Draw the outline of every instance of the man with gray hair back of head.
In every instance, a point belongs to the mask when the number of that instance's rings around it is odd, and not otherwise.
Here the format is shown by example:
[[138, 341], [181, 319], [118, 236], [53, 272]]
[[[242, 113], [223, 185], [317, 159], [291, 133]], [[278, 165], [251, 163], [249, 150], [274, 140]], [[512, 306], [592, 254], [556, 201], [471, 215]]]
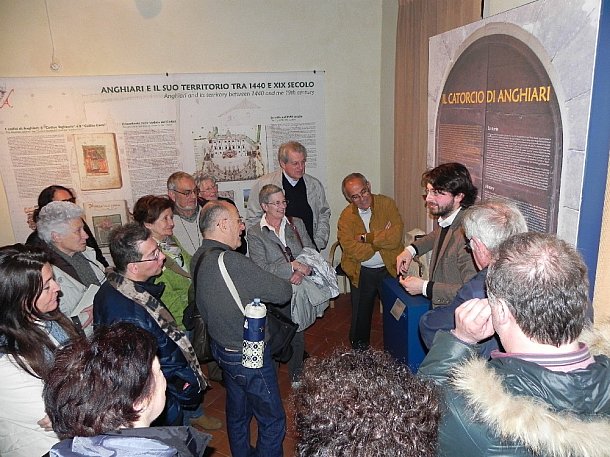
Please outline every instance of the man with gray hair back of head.
[[[500, 456], [606, 456], [610, 447], [610, 365], [607, 321], [593, 329], [586, 314], [590, 305], [588, 273], [582, 257], [575, 247], [551, 234], [530, 232], [513, 235], [498, 246], [489, 265], [486, 281], [488, 298], [468, 300], [455, 310], [455, 327], [449, 332], [439, 331], [428, 354], [419, 368], [419, 374], [433, 380], [443, 389], [443, 403], [438, 455], [479, 457]], [[496, 333], [503, 349], [492, 353], [489, 360], [478, 355], [477, 344]]]
[[[436, 308], [427, 312], [421, 317], [419, 325], [421, 337], [427, 348], [431, 347], [436, 333], [440, 330], [451, 330], [455, 327], [454, 315], [456, 308], [466, 301], [475, 298], [487, 298], [485, 283], [487, 275], [487, 269], [495, 251], [501, 243], [513, 235], [520, 233], [527, 232], [527, 225], [523, 216], [517, 207], [511, 202], [501, 200], [491, 199], [476, 204], [466, 209], [462, 222], [462, 226], [467, 240], [467, 247], [471, 251], [479, 272], [459, 290], [456, 296], [448, 306]], [[479, 345], [480, 354], [488, 357], [492, 351], [498, 348], [498, 342], [494, 336]]]
[[88, 237], [84, 229], [83, 210], [75, 204], [67, 201], [54, 201], [49, 203], [40, 210], [37, 221], [37, 227], [38, 237], [29, 241], [31, 245], [41, 247], [49, 252], [51, 256], [55, 278], [61, 289], [60, 310], [83, 328], [86, 334], [92, 334], [92, 311], [93, 297], [99, 288], [106, 280], [104, 266], [97, 261], [94, 249], [87, 246], [86, 241]]

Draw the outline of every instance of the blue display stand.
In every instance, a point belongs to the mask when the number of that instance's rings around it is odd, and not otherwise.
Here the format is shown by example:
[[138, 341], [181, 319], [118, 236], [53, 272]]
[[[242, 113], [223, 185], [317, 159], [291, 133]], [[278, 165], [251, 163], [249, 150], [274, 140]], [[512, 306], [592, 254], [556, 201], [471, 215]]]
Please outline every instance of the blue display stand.
[[[430, 300], [422, 295], [412, 296], [408, 294], [395, 278], [387, 278], [383, 283], [381, 297], [383, 308], [383, 334], [385, 350], [398, 360], [408, 365], [413, 372], [417, 370], [425, 355], [425, 348], [419, 336], [418, 326], [420, 318], [431, 306]], [[390, 312], [398, 299], [406, 306], [398, 321]]]

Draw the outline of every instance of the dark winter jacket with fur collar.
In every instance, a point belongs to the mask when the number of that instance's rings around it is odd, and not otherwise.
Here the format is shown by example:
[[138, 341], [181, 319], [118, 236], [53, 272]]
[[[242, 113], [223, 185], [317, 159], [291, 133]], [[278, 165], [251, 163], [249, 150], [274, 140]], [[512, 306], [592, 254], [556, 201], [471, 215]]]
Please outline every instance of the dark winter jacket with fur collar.
[[579, 340], [587, 343], [596, 362], [586, 368], [567, 373], [550, 371], [539, 365], [511, 357], [486, 360], [476, 357], [476, 347], [464, 344], [449, 333], [439, 332], [429, 353], [419, 369], [420, 374], [432, 379], [443, 387], [446, 408], [439, 429], [439, 456], [540, 456], [565, 457], [579, 456], [598, 457], [610, 455], [610, 359], [603, 354], [610, 354], [610, 325], [595, 331], [585, 331]]

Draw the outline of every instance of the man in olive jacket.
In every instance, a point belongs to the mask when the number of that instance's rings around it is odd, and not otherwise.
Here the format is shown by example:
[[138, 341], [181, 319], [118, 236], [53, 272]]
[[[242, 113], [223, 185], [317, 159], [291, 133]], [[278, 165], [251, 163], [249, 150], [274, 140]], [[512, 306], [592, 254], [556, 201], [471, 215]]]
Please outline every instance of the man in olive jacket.
[[[446, 406], [439, 429], [439, 455], [446, 456], [598, 456], [607, 455], [610, 445], [610, 361], [604, 353], [608, 353], [607, 339], [587, 328], [588, 286], [586, 266], [576, 249], [551, 234], [524, 233], [513, 236], [500, 245], [496, 258], [489, 267], [487, 282], [488, 299], [474, 299], [466, 302], [456, 310], [456, 327], [450, 332], [438, 332], [428, 355], [420, 367], [419, 373], [434, 380], [443, 387]], [[475, 356], [477, 343], [496, 331], [506, 352], [494, 351], [490, 362]]]
[[395, 259], [404, 247], [402, 240], [404, 225], [395, 203], [391, 198], [378, 194], [372, 194], [370, 184], [361, 173], [353, 173], [343, 178], [342, 191], [349, 204], [342, 212], [338, 221], [338, 239], [342, 248], [341, 266], [351, 281], [352, 321], [350, 331], [350, 341], [354, 349], [365, 349], [369, 346], [372, 315], [375, 299], [381, 288], [382, 281], [387, 277], [396, 276]]

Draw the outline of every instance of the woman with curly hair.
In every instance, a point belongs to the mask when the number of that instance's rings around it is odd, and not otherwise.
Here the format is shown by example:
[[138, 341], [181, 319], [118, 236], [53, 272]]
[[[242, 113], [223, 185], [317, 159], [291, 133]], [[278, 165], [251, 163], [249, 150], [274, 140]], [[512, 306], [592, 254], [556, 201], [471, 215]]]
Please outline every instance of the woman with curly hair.
[[57, 348], [78, 335], [71, 321], [58, 310], [60, 288], [54, 279], [49, 255], [40, 249], [17, 244], [0, 248], [0, 379], [0, 449], [0, 455], [7, 457], [42, 455], [58, 440], [45, 413], [42, 397], [43, 382], [53, 362], [54, 353]]
[[295, 392], [295, 422], [299, 439], [296, 452], [297, 457], [323, 456], [328, 457], [401, 457], [414, 456], [431, 457], [436, 455], [438, 428], [440, 413], [438, 394], [432, 384], [412, 374], [407, 366], [397, 362], [386, 353], [374, 350], [358, 351], [338, 351], [326, 358], [311, 358], [306, 361], [301, 387]]

